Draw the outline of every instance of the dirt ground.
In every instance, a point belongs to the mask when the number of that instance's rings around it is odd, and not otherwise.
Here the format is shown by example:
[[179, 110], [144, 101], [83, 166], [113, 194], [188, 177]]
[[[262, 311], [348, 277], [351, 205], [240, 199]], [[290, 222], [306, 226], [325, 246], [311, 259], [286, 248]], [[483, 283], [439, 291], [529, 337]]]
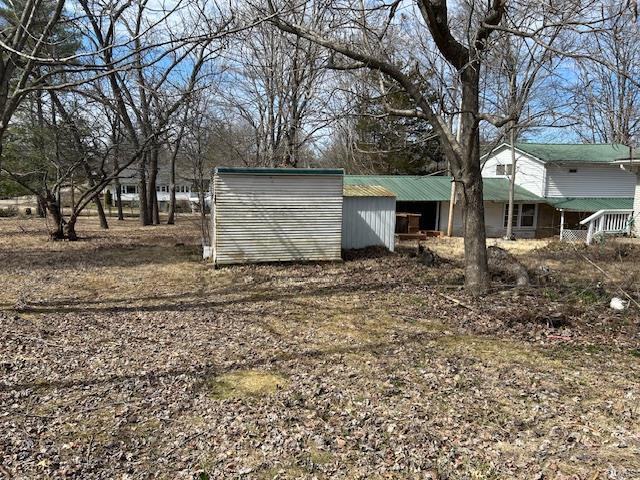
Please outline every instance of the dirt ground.
[[462, 291], [462, 243], [457, 239], [430, 240], [427, 244], [444, 259], [438, 267], [418, 265], [409, 245], [390, 256], [365, 255], [340, 263], [242, 266], [214, 270], [200, 259], [196, 221], [184, 215], [176, 226], [138, 227], [132, 219], [101, 232], [93, 220], [83, 219], [77, 231], [87, 237], [75, 243], [48, 242], [42, 220], [0, 219], [0, 478], [328, 479], [640, 479], [640, 313], [637, 305], [618, 313], [607, 307], [612, 296], [627, 294], [640, 301], [640, 243], [611, 241], [593, 248], [543, 241], [521, 241], [505, 244], [529, 269], [536, 282], [531, 288], [514, 289], [509, 279], [496, 277], [493, 291], [481, 299], [471, 299]]

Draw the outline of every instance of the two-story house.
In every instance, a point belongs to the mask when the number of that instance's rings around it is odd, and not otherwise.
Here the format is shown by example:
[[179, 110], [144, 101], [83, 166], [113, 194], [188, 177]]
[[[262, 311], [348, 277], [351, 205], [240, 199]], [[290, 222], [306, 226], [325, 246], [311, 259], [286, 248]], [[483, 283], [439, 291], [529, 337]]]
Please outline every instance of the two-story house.
[[[531, 204], [519, 203], [515, 204], [513, 225], [524, 236], [544, 237], [558, 234], [562, 215], [566, 226], [573, 227], [590, 214], [603, 209], [629, 209], [633, 207], [633, 200], [636, 183], [636, 175], [621, 167], [620, 160], [630, 157], [630, 148], [619, 144], [563, 144], [517, 143], [515, 147], [516, 164], [515, 184], [544, 199], [546, 203]], [[513, 170], [511, 145], [503, 144], [483, 158], [482, 177], [509, 179]], [[533, 212], [534, 222], [530, 221]], [[506, 210], [504, 223], [506, 228]]]

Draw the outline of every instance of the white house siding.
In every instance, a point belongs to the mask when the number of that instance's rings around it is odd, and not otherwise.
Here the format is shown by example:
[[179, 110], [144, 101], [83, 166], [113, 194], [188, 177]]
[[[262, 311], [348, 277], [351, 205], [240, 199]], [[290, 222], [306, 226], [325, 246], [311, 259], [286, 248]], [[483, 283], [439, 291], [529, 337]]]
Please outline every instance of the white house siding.
[[395, 197], [352, 197], [346, 196], [343, 201], [342, 232], [342, 248], [347, 249], [363, 248], [370, 246], [384, 246], [391, 251], [394, 251], [395, 216]]
[[212, 231], [212, 239], [214, 262], [219, 265], [226, 264], [283, 261], [337, 260], [341, 258], [341, 237], [343, 189], [342, 175], [298, 174], [241, 174], [221, 173], [214, 176], [214, 201]]
[[[547, 187], [544, 196], [557, 197], [633, 197], [636, 183], [635, 175], [615, 165], [605, 166], [599, 166], [580, 164], [566, 165], [547, 165]], [[576, 169], [576, 173], [570, 173], [569, 169]]]
[[633, 213], [634, 217], [633, 228], [633, 233], [636, 237], [640, 236], [640, 170], [636, 170], [635, 179], [635, 191], [633, 207], [634, 212]]
[[[505, 203], [495, 202], [484, 202], [486, 236], [492, 238], [502, 238], [505, 234], [504, 221]], [[454, 209], [453, 236], [463, 236], [462, 212], [461, 208], [456, 205]], [[449, 208], [449, 202], [441, 202], [440, 208], [439, 231], [447, 231]], [[514, 235], [519, 238], [535, 238], [536, 224], [532, 227], [514, 227], [513, 230]]]
[[[516, 175], [515, 180], [517, 184], [528, 190], [536, 195], [540, 196], [544, 196], [545, 170], [544, 164], [526, 155], [516, 152]], [[512, 162], [510, 149], [505, 148], [486, 159], [482, 171], [483, 177], [510, 178], [506, 175], [496, 175], [496, 165], [510, 165]]]

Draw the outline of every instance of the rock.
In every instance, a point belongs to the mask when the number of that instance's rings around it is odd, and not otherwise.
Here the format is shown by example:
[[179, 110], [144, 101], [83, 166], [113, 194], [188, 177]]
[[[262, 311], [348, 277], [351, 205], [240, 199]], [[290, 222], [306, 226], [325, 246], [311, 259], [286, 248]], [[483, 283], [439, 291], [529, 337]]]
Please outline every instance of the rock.
[[627, 309], [628, 307], [629, 302], [624, 300], [619, 297], [613, 297], [610, 302], [610, 308], [617, 311], [622, 311]]

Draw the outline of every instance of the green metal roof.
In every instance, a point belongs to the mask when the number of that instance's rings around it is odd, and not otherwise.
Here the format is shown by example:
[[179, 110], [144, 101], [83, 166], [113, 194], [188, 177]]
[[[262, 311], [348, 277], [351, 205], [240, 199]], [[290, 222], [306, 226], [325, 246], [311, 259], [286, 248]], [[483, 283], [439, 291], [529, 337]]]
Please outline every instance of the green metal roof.
[[215, 174], [243, 174], [266, 175], [343, 175], [344, 171], [343, 169], [332, 169], [310, 168], [273, 168], [251, 167], [217, 167], [213, 170]]
[[601, 198], [581, 197], [579, 198], [548, 198], [547, 202], [555, 207], [555, 208], [569, 211], [586, 212], [596, 212], [605, 209], [633, 209], [633, 198]]
[[[627, 146], [620, 144], [554, 144], [532, 143], [516, 143], [516, 148], [535, 157], [544, 162], [574, 162], [597, 163], [609, 163], [621, 159], [629, 157], [630, 152]], [[505, 144], [507, 148], [509, 144]]]
[[[379, 185], [395, 193], [397, 201], [449, 201], [451, 193], [451, 176], [420, 176], [398, 175], [345, 175], [344, 180], [345, 185]], [[509, 180], [501, 178], [483, 178], [484, 200], [489, 201], [508, 202]], [[516, 186], [515, 201], [544, 202], [543, 198], [537, 196], [522, 187]]]

